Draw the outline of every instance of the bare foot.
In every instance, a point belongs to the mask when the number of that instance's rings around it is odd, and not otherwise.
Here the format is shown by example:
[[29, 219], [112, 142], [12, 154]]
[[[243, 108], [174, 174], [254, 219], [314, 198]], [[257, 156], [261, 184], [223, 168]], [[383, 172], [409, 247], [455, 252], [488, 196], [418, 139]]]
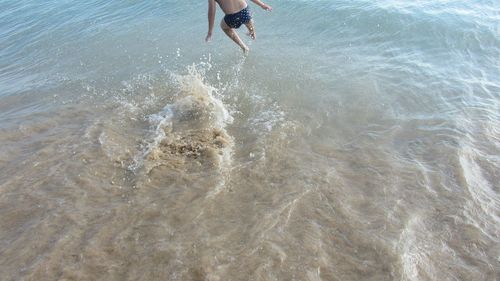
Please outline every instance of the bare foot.
[[248, 55], [248, 54], [250, 50], [247, 46], [243, 46], [242, 49], [242, 50], [244, 54], [244, 55]]
[[249, 30], [246, 34], [250, 37], [251, 37], [252, 40], [255, 40], [256, 39], [256, 35], [254, 30], [252, 29], [253, 30]]
[[249, 20], [249, 22], [245, 24], [248, 30], [248, 31], [247, 35], [251, 37], [254, 41], [256, 38], [256, 34], [255, 30], [252, 19], [250, 22]]

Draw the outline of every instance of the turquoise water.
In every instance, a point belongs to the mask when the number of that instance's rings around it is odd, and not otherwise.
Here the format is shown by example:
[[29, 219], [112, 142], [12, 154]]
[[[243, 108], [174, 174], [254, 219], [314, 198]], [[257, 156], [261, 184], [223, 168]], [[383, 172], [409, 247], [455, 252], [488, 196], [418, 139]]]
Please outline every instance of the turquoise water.
[[[496, 280], [500, 272], [500, 201], [500, 3], [496, 1], [269, 1], [274, 10], [268, 13], [251, 3], [258, 39], [253, 42], [239, 30], [252, 51], [247, 57], [217, 28], [212, 43], [203, 42], [207, 31], [207, 1], [0, 1], [0, 271], [6, 280]], [[224, 16], [219, 8], [216, 23]]]

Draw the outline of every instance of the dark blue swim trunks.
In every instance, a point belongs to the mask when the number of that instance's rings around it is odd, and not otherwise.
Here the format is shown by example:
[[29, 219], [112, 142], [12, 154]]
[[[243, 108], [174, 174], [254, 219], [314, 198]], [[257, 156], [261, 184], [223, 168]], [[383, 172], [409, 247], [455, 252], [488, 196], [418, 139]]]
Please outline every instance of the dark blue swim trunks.
[[233, 14], [229, 14], [224, 17], [224, 20], [227, 25], [232, 28], [239, 28], [242, 24], [246, 24], [247, 23], [252, 19], [250, 11], [248, 5], [247, 7], [238, 12]]

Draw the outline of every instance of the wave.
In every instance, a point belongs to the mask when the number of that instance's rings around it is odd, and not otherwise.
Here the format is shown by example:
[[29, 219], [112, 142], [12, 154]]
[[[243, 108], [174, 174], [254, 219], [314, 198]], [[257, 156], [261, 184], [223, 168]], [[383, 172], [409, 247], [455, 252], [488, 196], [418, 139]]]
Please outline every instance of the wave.
[[459, 157], [465, 183], [467, 190], [470, 195], [471, 200], [467, 202], [466, 209], [464, 213], [466, 217], [468, 217], [471, 223], [483, 232], [487, 236], [491, 239], [498, 241], [499, 237], [498, 232], [498, 226], [500, 222], [500, 199], [492, 184], [485, 175], [480, 164], [482, 162], [488, 162], [486, 161], [481, 161], [475, 157], [476, 153], [471, 147], [465, 147]]

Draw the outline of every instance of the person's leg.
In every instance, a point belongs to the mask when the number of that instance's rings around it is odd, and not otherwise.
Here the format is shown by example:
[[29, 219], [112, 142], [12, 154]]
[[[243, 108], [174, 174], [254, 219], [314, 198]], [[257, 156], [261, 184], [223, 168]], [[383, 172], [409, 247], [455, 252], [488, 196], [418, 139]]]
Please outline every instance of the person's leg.
[[254, 40], [256, 39], [255, 26], [254, 28], [253, 20], [251, 20], [246, 23], [245, 24], [245, 25], [247, 28], [249, 32], [248, 33], [249, 36]]
[[249, 48], [243, 43], [241, 39], [235, 31], [235, 30], [231, 28], [225, 23], [224, 18], [221, 22], [221, 27], [222, 29], [230, 39], [232, 39], [235, 43], [239, 45], [244, 52], [245, 53], [249, 52]]

